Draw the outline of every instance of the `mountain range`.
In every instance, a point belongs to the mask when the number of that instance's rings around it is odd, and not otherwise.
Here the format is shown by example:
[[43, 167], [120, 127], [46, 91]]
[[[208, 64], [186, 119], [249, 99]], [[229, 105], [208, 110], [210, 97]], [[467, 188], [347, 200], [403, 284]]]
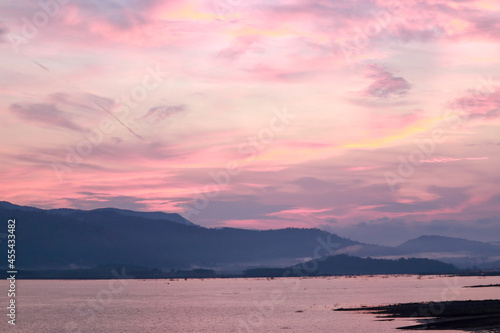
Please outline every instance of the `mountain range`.
[[[206, 268], [218, 271], [235, 272], [262, 267], [289, 267], [321, 257], [345, 255], [376, 259], [425, 258], [437, 260], [463, 268], [500, 269], [500, 244], [488, 243], [441, 236], [422, 236], [393, 247], [357, 242], [319, 229], [291, 228], [272, 230], [251, 230], [231, 228], [206, 228], [194, 224], [175, 213], [143, 212], [110, 208], [90, 210], [66, 209], [52, 209], [46, 210], [0, 202], [0, 221], [16, 219], [16, 265], [22, 269], [39, 270], [83, 269], [106, 265], [136, 265], [167, 270]], [[4, 249], [7, 244], [4, 233], [0, 246]], [[363, 265], [377, 265], [377, 262], [364, 261]]]

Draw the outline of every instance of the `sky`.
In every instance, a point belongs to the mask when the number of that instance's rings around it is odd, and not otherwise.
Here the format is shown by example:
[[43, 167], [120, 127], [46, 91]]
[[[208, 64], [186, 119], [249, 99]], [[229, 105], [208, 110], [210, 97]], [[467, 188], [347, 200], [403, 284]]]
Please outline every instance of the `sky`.
[[500, 122], [500, 3], [496, 0], [410, 0], [406, 1], [306, 0], [209, 0], [205, 1], [111, 0], [45, 0], [0, 2], [0, 174], [3, 201], [43, 208], [72, 207], [82, 209], [112, 207], [146, 211], [178, 212], [193, 222], [206, 227], [230, 227], [260, 229], [316, 227], [361, 241], [394, 244], [422, 234], [439, 234], [488, 241], [500, 240], [499, 136]]

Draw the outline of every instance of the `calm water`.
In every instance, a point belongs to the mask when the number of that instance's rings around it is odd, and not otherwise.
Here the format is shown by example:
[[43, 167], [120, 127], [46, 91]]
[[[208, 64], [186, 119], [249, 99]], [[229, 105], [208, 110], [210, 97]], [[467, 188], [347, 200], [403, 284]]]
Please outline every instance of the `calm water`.
[[5, 280], [0, 285], [3, 312], [0, 327], [0, 332], [199, 332], [389, 332], [397, 332], [396, 327], [412, 324], [411, 320], [378, 321], [374, 315], [331, 311], [335, 308], [421, 301], [487, 299], [500, 298], [500, 288], [460, 288], [466, 285], [499, 283], [499, 277], [452, 277], [430, 276], [419, 278], [415, 276], [379, 276], [375, 277], [349, 277], [261, 279], [216, 279], [194, 280], [116, 280], [110, 284], [108, 280], [80, 281], [17, 281], [17, 326], [7, 325], [7, 285]]

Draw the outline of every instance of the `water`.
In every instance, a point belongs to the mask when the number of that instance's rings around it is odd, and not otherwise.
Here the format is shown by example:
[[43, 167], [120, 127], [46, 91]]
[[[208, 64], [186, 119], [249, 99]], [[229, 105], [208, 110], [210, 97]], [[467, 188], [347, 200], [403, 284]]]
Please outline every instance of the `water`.
[[7, 281], [0, 282], [1, 301], [3, 312], [0, 324], [0, 332], [121, 332], [305, 332], [398, 332], [395, 328], [415, 323], [408, 319], [397, 319], [393, 321], [378, 321], [375, 315], [350, 312], [333, 312], [334, 308], [377, 305], [404, 302], [482, 299], [500, 298], [500, 288], [461, 288], [466, 285], [499, 283], [499, 277], [391, 276], [349, 277], [253, 279], [155, 280], [116, 280], [56, 281], [26, 280], [17, 281], [17, 325], [13, 327], [7, 323]]

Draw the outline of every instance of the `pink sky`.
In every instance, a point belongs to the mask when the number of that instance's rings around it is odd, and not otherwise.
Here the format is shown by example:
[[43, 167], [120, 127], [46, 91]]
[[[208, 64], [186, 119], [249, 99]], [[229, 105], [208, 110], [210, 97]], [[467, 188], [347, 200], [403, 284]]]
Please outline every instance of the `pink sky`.
[[[35, 1], [4, 1], [0, 6], [0, 64], [1, 156], [0, 165], [3, 200], [23, 205], [84, 208], [115, 207], [149, 211], [181, 212], [194, 222], [204, 226], [226, 226], [250, 228], [309, 227], [344, 230], [369, 221], [403, 221], [428, 225], [438, 220], [478, 226], [479, 221], [498, 221], [500, 198], [499, 180], [500, 74], [500, 4], [497, 0], [465, 1], [354, 1], [350, 0], [172, 1], [118, 1], [48, 0], [41, 5]], [[479, 227], [486, 233], [498, 224]], [[214, 186], [214, 177], [222, 183]]]

